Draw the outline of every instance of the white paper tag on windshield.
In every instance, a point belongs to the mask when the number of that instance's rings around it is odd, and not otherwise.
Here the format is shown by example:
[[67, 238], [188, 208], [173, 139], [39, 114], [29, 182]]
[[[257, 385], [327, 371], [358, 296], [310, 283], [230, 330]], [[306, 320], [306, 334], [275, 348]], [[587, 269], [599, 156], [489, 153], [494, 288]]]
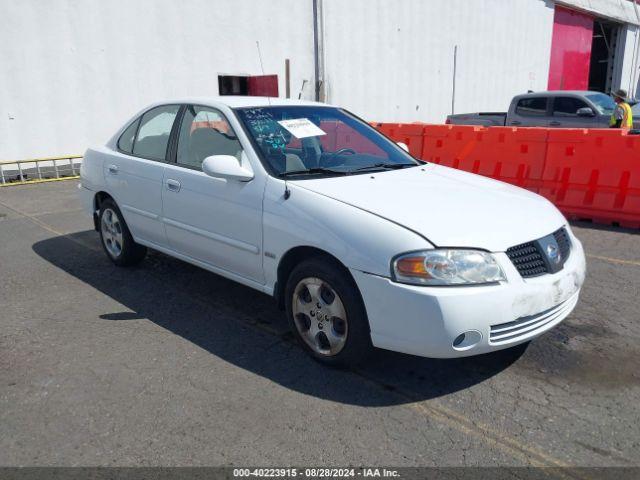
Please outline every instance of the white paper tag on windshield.
[[297, 138], [299, 139], [317, 136], [326, 135], [326, 132], [322, 131], [319, 127], [314, 124], [307, 118], [300, 118], [298, 119], [293, 119], [278, 121], [278, 123]]

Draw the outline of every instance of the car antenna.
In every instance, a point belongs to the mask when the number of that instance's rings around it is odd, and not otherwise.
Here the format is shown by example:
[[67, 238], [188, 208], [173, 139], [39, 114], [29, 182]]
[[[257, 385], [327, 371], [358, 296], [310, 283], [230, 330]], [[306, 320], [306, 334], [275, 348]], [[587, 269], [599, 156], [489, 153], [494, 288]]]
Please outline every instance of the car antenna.
[[[262, 75], [265, 76], [265, 72], [264, 70], [261, 52], [259, 41], [256, 41], [256, 45], [257, 47], [260, 64]], [[267, 101], [268, 99], [269, 106], [271, 106], [271, 103], [270, 96], [267, 96]]]
[[288, 186], [286, 178], [284, 181], [285, 185], [284, 198], [286, 200], [290, 198], [291, 194], [291, 192]]

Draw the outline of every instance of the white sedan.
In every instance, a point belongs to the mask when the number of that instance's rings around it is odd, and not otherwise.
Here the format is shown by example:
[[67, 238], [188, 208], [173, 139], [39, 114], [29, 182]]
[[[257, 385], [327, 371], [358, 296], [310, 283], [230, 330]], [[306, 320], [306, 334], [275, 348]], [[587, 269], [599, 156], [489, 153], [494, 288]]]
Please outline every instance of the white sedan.
[[528, 342], [561, 322], [574, 309], [585, 274], [584, 250], [563, 216], [551, 203], [536, 194], [479, 176], [415, 160], [402, 148], [344, 109], [318, 103], [251, 97], [181, 99], [151, 105], [130, 119], [105, 146], [87, 150], [82, 167], [80, 189], [86, 209], [92, 216], [107, 256], [117, 265], [128, 266], [141, 261], [150, 247], [274, 296], [285, 310], [294, 335], [313, 357], [329, 365], [351, 364], [364, 358], [373, 346], [423, 356], [445, 358], [480, 354]]

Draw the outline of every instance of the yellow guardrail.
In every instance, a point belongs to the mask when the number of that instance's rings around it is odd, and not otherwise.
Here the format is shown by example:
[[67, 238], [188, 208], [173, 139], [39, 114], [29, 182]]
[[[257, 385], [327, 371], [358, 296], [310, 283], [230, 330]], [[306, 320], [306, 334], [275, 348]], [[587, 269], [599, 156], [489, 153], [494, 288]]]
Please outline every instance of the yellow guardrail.
[[0, 187], [57, 181], [79, 178], [80, 162], [75, 160], [84, 158], [80, 155], [66, 155], [68, 156], [48, 157], [19, 160], [10, 160], [0, 161]]

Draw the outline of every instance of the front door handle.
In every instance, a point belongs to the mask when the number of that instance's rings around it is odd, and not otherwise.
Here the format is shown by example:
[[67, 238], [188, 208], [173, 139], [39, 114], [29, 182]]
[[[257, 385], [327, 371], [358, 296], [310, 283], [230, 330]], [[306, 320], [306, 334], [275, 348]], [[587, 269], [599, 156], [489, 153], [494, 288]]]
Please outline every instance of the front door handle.
[[179, 192], [181, 188], [181, 184], [179, 181], [172, 179], [167, 179], [166, 184], [168, 190], [176, 192]]
[[562, 125], [561, 122], [557, 121], [552, 121], [548, 124], [551, 126], [560, 126]]
[[113, 164], [109, 165], [107, 166], [109, 167], [107, 167], [110, 174], [115, 175], [118, 173], [118, 166]]
[[519, 125], [522, 123], [519, 121], [512, 121], [511, 124], [514, 125]]

